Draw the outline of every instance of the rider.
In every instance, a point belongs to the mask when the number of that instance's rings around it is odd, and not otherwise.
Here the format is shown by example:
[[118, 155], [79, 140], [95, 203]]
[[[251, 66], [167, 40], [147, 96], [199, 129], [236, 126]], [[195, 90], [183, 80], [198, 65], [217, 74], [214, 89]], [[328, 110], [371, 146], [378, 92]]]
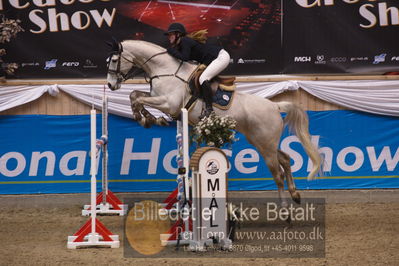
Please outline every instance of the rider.
[[206, 107], [204, 116], [208, 116], [213, 111], [212, 104], [212, 92], [210, 80], [216, 76], [228, 66], [230, 61], [230, 54], [222, 48], [214, 45], [206, 44], [206, 36], [207, 30], [202, 30], [188, 35], [183, 24], [179, 23], [171, 23], [165, 35], [168, 35], [169, 42], [171, 46], [167, 49], [168, 53], [178, 59], [185, 61], [193, 60], [198, 62], [198, 63], [207, 65], [207, 67], [198, 79], [201, 86], [201, 91]]

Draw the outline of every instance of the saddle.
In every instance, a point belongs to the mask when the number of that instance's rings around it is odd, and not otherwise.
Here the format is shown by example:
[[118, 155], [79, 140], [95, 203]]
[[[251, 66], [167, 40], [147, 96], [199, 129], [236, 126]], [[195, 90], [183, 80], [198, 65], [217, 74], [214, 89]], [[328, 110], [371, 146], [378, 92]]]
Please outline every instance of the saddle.
[[[230, 106], [236, 86], [234, 85], [235, 77], [225, 77], [217, 76], [211, 80], [211, 83], [215, 81], [218, 82], [218, 87], [216, 91], [213, 95], [213, 105], [221, 109], [227, 110]], [[192, 104], [198, 98], [202, 98], [201, 93], [201, 86], [199, 82], [199, 78], [206, 68], [206, 65], [201, 64], [195, 69], [189, 78], [188, 82], [188, 86], [191, 93], [195, 99], [195, 100], [189, 100]]]

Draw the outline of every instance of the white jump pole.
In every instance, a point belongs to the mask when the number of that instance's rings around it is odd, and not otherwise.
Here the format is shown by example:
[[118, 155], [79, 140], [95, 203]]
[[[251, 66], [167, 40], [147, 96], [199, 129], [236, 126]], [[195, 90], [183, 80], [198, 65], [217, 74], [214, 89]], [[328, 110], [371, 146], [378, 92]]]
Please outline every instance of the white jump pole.
[[[103, 204], [107, 204], [107, 200], [106, 198], [108, 194], [108, 141], [104, 141], [106, 142], [102, 145], [103, 152], [102, 169], [102, 178]], [[102, 109], [102, 137], [104, 137], [108, 138], [108, 97], [104, 94]]]
[[[177, 154], [178, 173], [177, 180], [177, 193], [176, 197], [177, 201], [175, 207], [171, 209], [165, 211], [174, 211], [181, 212], [183, 207], [187, 208], [190, 206], [186, 203], [189, 201], [190, 182], [189, 177], [189, 165], [190, 161], [189, 152], [189, 136], [188, 113], [187, 109], [183, 108], [181, 110], [181, 119], [177, 121], [177, 125], [176, 140], [178, 145]], [[178, 243], [182, 245], [188, 244], [191, 239], [190, 228], [190, 223], [189, 219], [184, 219], [184, 230], [182, 232], [180, 226], [183, 224], [179, 224], [178, 228], [170, 231], [160, 236], [162, 245], [174, 245]], [[174, 241], [170, 239], [176, 238]]]
[[[187, 212], [181, 208], [184, 206], [183, 195], [183, 189], [185, 200], [190, 200], [190, 182], [192, 192], [190, 217], [184, 217], [184, 232], [181, 227], [181, 220], [179, 220], [164, 234], [160, 234], [161, 246], [181, 244], [182, 245], [189, 244], [189, 250], [196, 251], [206, 251], [208, 246], [212, 246], [216, 241], [222, 249], [232, 249], [232, 241], [228, 238], [227, 225], [227, 209], [226, 211], [228, 159], [221, 149], [210, 147], [205, 147], [197, 149], [190, 159], [189, 154], [189, 139], [188, 112], [184, 107], [181, 111], [181, 120], [177, 122], [177, 134], [176, 138], [178, 145], [177, 163], [179, 168], [177, 180], [178, 185], [176, 207], [169, 209], [164, 209], [162, 212], [168, 211]], [[202, 214], [205, 209], [210, 210], [210, 207], [215, 216], [212, 215], [212, 220], [205, 219]], [[208, 166], [210, 162], [218, 171], [208, 171]], [[191, 176], [189, 172], [190, 160], [192, 165]], [[192, 230], [190, 227], [190, 220], [192, 224]], [[213, 206], [214, 201], [217, 205]]]
[[68, 236], [67, 248], [74, 249], [81, 247], [85, 247], [108, 246], [112, 248], [117, 248], [120, 246], [119, 237], [118, 235], [113, 235], [101, 222], [96, 219], [96, 214], [97, 212], [96, 207], [97, 203], [96, 182], [97, 167], [96, 126], [96, 110], [93, 108], [90, 113], [90, 149], [91, 163], [90, 172], [91, 178], [90, 183], [91, 193], [90, 197], [91, 201], [90, 208], [91, 206], [90, 213], [91, 216], [88, 222], [84, 225], [72, 236]]
[[91, 166], [90, 170], [91, 178], [91, 217], [92, 221], [91, 226], [91, 231], [94, 236], [95, 232], [96, 212], [96, 168], [97, 161], [96, 138], [96, 110], [92, 109], [90, 113], [90, 118], [91, 130], [90, 128], [91, 136], [90, 140], [91, 146], [90, 144], [91, 160]]
[[[181, 109], [182, 113], [182, 117], [181, 117], [183, 133], [183, 166], [185, 169], [185, 173], [183, 178], [184, 180], [184, 186], [185, 184], [184, 193], [186, 203], [189, 199], [190, 184], [189, 179], [189, 166], [190, 162], [189, 151], [189, 130], [188, 117], [188, 113], [187, 109], [183, 108]], [[184, 220], [185, 226], [185, 231], [186, 233], [190, 231], [189, 224], [189, 219]], [[185, 234], [185, 237], [187, 237], [187, 234]]]
[[189, 182], [188, 178], [189, 176], [189, 165], [190, 161], [189, 152], [189, 130], [188, 117], [188, 113], [187, 109], [183, 108], [181, 109], [182, 113], [182, 117], [183, 139], [183, 167], [184, 167], [186, 171], [184, 175], [185, 185], [185, 199], [188, 200], [189, 196], [189, 187], [190, 189]]
[[[102, 151], [102, 190], [96, 199], [96, 213], [101, 215], [102, 214], [117, 214], [122, 216], [127, 214], [128, 206], [118, 199], [108, 188], [109, 182], [108, 159], [109, 161], [108, 146], [108, 98], [105, 92], [105, 87], [102, 102], [102, 134], [100, 139], [96, 141], [96, 148], [97, 152]], [[92, 205], [83, 205], [82, 216], [87, 216], [91, 215], [92, 211]]]

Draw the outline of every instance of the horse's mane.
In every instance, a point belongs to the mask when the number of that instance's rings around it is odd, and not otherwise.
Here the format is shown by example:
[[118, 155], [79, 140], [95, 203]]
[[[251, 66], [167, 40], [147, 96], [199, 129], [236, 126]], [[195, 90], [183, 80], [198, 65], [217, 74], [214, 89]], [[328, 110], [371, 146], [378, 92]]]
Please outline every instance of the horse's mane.
[[126, 40], [121, 41], [128, 44], [139, 43], [143, 44], [141, 45], [146, 45], [159, 50], [159, 51], [163, 51], [166, 50], [166, 49], [158, 45], [147, 41], [139, 40], [126, 39]]

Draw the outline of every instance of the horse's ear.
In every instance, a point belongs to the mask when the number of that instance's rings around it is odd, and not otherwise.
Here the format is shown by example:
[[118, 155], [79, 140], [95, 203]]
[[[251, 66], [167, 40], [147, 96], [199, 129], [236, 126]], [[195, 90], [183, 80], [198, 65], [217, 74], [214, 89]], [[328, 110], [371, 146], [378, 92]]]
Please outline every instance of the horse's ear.
[[117, 40], [115, 37], [112, 37], [111, 41], [105, 43], [110, 46], [112, 52], [113, 52], [117, 53], [122, 52], [122, 46]]

